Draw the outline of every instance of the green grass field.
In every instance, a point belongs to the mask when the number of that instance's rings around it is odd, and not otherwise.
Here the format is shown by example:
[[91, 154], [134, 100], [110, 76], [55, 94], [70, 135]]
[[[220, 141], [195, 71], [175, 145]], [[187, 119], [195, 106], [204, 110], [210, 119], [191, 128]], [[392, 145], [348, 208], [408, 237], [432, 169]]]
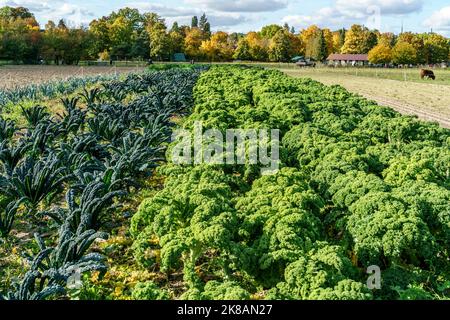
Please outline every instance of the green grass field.
[[350, 76], [370, 78], [381, 79], [385, 79], [410, 82], [427, 83], [450, 85], [450, 68], [434, 68], [433, 70], [437, 78], [435, 81], [426, 79], [422, 80], [420, 77], [420, 68], [401, 69], [395, 68], [396, 69], [380, 68], [356, 68], [352, 67], [344, 68], [320, 67], [312, 68], [298, 68], [295, 64], [281, 63], [269, 63], [265, 64], [257, 64], [266, 67], [299, 72], [312, 75], [317, 74], [323, 75], [325, 74], [335, 76]]

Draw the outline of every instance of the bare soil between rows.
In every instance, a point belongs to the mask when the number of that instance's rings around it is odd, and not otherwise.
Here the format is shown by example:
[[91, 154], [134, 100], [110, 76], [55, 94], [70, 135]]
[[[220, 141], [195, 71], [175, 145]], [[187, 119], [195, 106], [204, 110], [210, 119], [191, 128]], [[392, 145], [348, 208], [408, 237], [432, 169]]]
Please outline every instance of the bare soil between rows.
[[366, 94], [360, 94], [370, 100], [376, 101], [378, 104], [389, 107], [405, 115], [416, 115], [420, 119], [425, 121], [429, 121], [438, 122], [442, 127], [450, 129], [450, 119], [447, 118], [438, 114], [433, 113], [428, 111], [419, 110], [420, 107], [410, 104], [406, 104], [395, 100], [395, 99], [383, 97], [379, 97]]
[[141, 70], [143, 68], [131, 67], [101, 67], [91, 66], [87, 67], [73, 66], [33, 66], [25, 65], [23, 66], [4, 66], [0, 67], [0, 89], [12, 89], [25, 86], [32, 84], [38, 84], [50, 81], [65, 80], [76, 77], [91, 76], [128, 73]]

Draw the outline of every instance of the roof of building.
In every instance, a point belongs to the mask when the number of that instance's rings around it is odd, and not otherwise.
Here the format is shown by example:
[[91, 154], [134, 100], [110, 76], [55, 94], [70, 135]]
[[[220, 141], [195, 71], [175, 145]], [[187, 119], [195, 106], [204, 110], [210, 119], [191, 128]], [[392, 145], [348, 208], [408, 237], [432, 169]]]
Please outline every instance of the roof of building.
[[291, 61], [296, 62], [301, 61], [299, 60], [303, 60], [305, 59], [304, 56], [296, 56], [292, 58]]
[[348, 61], [368, 61], [368, 54], [332, 54], [326, 59], [329, 60]]

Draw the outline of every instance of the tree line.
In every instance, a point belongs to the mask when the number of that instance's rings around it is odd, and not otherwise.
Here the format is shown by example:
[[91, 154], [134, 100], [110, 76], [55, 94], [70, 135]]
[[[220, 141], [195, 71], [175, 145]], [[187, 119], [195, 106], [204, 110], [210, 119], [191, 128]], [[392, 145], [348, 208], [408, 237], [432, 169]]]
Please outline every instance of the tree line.
[[175, 53], [184, 53], [189, 59], [199, 61], [225, 61], [238, 60], [270, 62], [288, 62], [295, 56], [302, 56], [323, 62], [331, 53], [368, 54], [370, 62], [376, 64], [433, 64], [450, 60], [450, 39], [435, 33], [418, 34], [407, 32], [396, 35], [392, 33], [384, 33], [359, 25], [353, 25], [349, 30], [343, 29], [334, 31], [314, 25], [298, 32], [287, 24], [282, 26], [276, 24], [265, 26], [258, 32], [241, 33], [211, 32], [211, 26], [205, 13], [200, 17], [193, 17], [190, 25], [180, 25], [176, 22], [169, 28], [164, 19], [155, 13], [140, 13], [138, 9], [124, 8], [91, 22], [89, 26], [71, 27], [62, 19], [57, 23], [50, 21], [42, 28], [34, 16], [27, 8], [21, 7], [0, 7], [0, 59], [13, 61], [19, 63], [35, 63], [42, 60], [48, 63], [63, 64], [77, 64], [82, 60], [141, 60], [152, 59], [160, 61], [171, 61]]

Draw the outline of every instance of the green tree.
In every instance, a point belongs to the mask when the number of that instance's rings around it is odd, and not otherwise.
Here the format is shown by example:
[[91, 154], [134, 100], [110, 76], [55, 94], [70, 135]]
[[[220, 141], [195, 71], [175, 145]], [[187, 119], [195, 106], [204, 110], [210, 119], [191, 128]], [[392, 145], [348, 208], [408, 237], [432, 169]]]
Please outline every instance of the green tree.
[[1, 8], [0, 9], [0, 19], [12, 20], [23, 19], [23, 20], [30, 19], [35, 19], [34, 15], [30, 12], [28, 8], [22, 7], [14, 7], [6, 6]]
[[272, 39], [280, 30], [282, 30], [284, 29], [280, 26], [275, 24], [271, 24], [273, 25], [264, 26], [260, 32], [260, 35], [264, 38], [268, 39]]
[[205, 13], [204, 12], [200, 19], [199, 23], [199, 27], [203, 32], [204, 33], [206, 38], [209, 38], [211, 35], [211, 26], [209, 22], [208, 21], [207, 17]]
[[399, 35], [397, 40], [397, 44], [402, 42], [407, 43], [412, 45], [416, 51], [416, 55], [417, 57], [416, 62], [420, 64], [428, 63], [427, 62], [427, 58], [425, 44], [423, 35], [413, 34], [415, 33], [410, 32], [406, 32]]
[[132, 24], [128, 22], [124, 16], [118, 16], [109, 26], [110, 37], [111, 45], [111, 55], [119, 59], [126, 59], [131, 57], [131, 48], [134, 41], [134, 32]]
[[178, 29], [171, 28], [173, 29], [168, 33], [170, 50], [171, 59], [175, 53], [180, 53], [184, 52], [184, 36], [179, 28], [177, 32], [176, 30]]
[[167, 28], [165, 24], [165, 20], [160, 17], [154, 13], [146, 13], [145, 16], [146, 31], [147, 31], [150, 38], [150, 56], [155, 59], [160, 60], [169, 59], [170, 51], [170, 40], [167, 34]]
[[97, 20], [93, 20], [89, 25], [89, 30], [93, 37], [94, 41], [89, 49], [92, 56], [96, 56], [101, 53], [106, 51], [107, 52], [111, 51], [112, 43], [110, 29], [110, 23], [107, 17], [102, 18]]
[[391, 48], [395, 45], [396, 40], [396, 36], [392, 33], [382, 33], [378, 35], [378, 44], [381, 44], [387, 46]]
[[437, 63], [446, 62], [449, 54], [449, 46], [448, 39], [441, 35], [434, 33], [429, 34], [422, 35], [424, 40], [425, 54], [425, 60], [427, 64], [433, 64]]
[[269, 47], [269, 58], [271, 61], [282, 62], [288, 62], [293, 56], [301, 53], [301, 40], [297, 37], [288, 31], [281, 29], [275, 35], [271, 40]]
[[322, 29], [319, 34], [316, 38], [314, 43], [315, 49], [314, 48], [315, 54], [312, 56], [315, 60], [320, 61], [324, 61], [328, 56], [328, 49], [326, 40], [324, 35], [324, 31]]
[[140, 33], [137, 37], [132, 45], [130, 53], [132, 57], [136, 57], [142, 59], [148, 59], [150, 56], [150, 50], [149, 52], [150, 44], [150, 37], [146, 29], [140, 32]]
[[398, 42], [392, 51], [392, 59], [395, 64], [399, 65], [416, 64], [417, 62], [417, 51], [414, 47], [414, 46], [408, 43], [404, 42]]
[[191, 28], [198, 28], [199, 26], [199, 21], [197, 16], [193, 16], [192, 19], [191, 24]]
[[37, 61], [39, 53], [39, 49], [41, 44], [41, 35], [39, 25], [32, 14], [26, 9], [21, 7], [17, 8], [5, 7], [0, 10], [0, 58], [12, 60], [19, 62], [31, 63]]
[[233, 59], [242, 60], [252, 60], [252, 56], [250, 50], [250, 45], [247, 38], [244, 37], [239, 40], [239, 41], [236, 49], [233, 56], [235, 58]]
[[144, 16], [140, 14], [137, 9], [127, 8], [123, 8], [116, 12], [112, 12], [110, 15], [94, 21], [90, 22], [90, 32], [93, 36], [92, 46], [89, 50], [91, 56], [95, 56], [103, 52], [110, 52], [110, 56], [120, 59], [131, 58], [136, 54], [142, 57], [142, 49], [137, 49], [143, 45], [142, 40], [145, 35], [140, 35], [145, 29]]

